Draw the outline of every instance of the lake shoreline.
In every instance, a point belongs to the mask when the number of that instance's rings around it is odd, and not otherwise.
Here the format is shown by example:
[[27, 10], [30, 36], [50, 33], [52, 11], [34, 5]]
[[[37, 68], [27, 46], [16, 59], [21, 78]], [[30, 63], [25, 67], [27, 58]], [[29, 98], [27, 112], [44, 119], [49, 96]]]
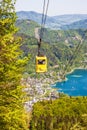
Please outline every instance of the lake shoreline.
[[[66, 79], [61, 81], [62, 82], [56, 82], [55, 89], [56, 87], [57, 91], [61, 93], [62, 91], [65, 95], [66, 94], [69, 96], [87, 96], [86, 92], [87, 90], [87, 86], [86, 88], [87, 81], [86, 83], [87, 79], [86, 76], [83, 75], [86, 75], [87, 71], [86, 67], [85, 69], [82, 67], [78, 67], [80, 68], [75, 68], [70, 71], [70, 72], [66, 74], [65, 78]], [[75, 71], [76, 74], [75, 75], [73, 72]], [[70, 74], [72, 73], [73, 73], [74, 74]], [[60, 89], [59, 91], [57, 90]], [[80, 76], [79, 74], [80, 72]], [[83, 85], [84, 83], [84, 87]], [[65, 84], [64, 82], [65, 81]]]
[[71, 71], [66, 73], [65, 75], [65, 79], [63, 81], [62, 79], [59, 81], [58, 82], [66, 81], [67, 80], [66, 75], [70, 74], [76, 70], [80, 70], [78, 69], [82, 70], [80, 69], [87, 70], [87, 68], [79, 67], [75, 67], [75, 68], [71, 70]]

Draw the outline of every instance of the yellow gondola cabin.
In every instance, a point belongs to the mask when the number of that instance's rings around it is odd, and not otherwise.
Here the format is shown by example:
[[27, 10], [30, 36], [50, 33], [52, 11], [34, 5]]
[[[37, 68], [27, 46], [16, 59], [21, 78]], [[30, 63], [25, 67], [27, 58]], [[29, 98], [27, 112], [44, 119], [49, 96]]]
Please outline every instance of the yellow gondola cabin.
[[45, 56], [36, 56], [36, 72], [38, 73], [43, 72], [47, 72], [47, 57]]

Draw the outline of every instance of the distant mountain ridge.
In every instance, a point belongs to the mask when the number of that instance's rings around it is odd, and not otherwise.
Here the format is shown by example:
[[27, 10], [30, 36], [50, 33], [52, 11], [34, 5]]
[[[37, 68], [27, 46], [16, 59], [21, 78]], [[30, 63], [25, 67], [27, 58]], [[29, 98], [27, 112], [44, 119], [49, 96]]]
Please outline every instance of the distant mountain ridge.
[[[66, 15], [52, 16], [47, 16], [46, 25], [46, 27], [53, 29], [68, 29], [69, 26], [70, 29], [73, 29], [74, 25], [73, 26], [74, 22], [76, 27], [76, 24], [80, 21], [84, 21], [80, 23], [82, 23], [86, 22], [87, 16], [87, 14], [74, 14], [72, 15], [68, 14]], [[19, 11], [21, 12], [17, 12], [18, 19], [29, 19], [34, 21], [38, 23], [39, 24], [41, 24], [42, 16], [42, 14], [32, 11]], [[80, 29], [80, 24], [79, 26], [77, 25], [78, 29], [79, 27]], [[82, 24], [81, 27], [82, 29]], [[84, 25], [86, 25], [85, 23]], [[67, 27], [65, 27], [66, 25]]]
[[65, 25], [60, 28], [64, 30], [71, 29], [87, 29], [87, 19], [83, 20], [81, 20], [73, 23], [69, 25]]

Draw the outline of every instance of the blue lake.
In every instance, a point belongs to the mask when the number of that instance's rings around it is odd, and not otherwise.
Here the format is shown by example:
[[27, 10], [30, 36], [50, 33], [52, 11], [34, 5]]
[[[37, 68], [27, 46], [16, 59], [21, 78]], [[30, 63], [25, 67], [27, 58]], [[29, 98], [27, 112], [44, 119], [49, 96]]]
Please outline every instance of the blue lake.
[[71, 73], [67, 75], [66, 76], [67, 80], [62, 82], [57, 82], [54, 86], [59, 89], [57, 90], [60, 92], [62, 92], [71, 96], [87, 96], [87, 70], [82, 69], [78, 69], [76, 70]]

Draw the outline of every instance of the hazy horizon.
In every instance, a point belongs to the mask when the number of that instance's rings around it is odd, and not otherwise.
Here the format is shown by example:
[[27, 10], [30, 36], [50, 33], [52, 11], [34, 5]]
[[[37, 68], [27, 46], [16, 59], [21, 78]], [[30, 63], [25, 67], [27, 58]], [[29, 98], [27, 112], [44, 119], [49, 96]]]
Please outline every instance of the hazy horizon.
[[[71, 15], [76, 14], [87, 14], [87, 5], [86, 7], [87, 3], [87, 0], [64, 0], [59, 1], [57, 0], [53, 1], [55, 0], [49, 0], [49, 6], [47, 15], [50, 16], [62, 15], [73, 14]], [[39, 13], [40, 13], [42, 14], [43, 10], [42, 12], [43, 8], [43, 1], [45, 0], [31, 0], [33, 1], [29, 0], [25, 0], [27, 1], [21, 0], [17, 0], [15, 7], [16, 11], [16, 12], [21, 11], [33, 11]], [[47, 0], [46, 1], [47, 3]]]
[[[85, 14], [62, 14], [58, 15], [50, 16], [47, 14], [47, 16], [51, 17], [57, 16], [70, 15], [87, 15], [87, 13]], [[31, 10], [32, 11], [28, 10], [30, 11], [21, 10], [19, 11], [15, 11], [18, 12], [34, 12], [39, 14], [43, 14], [42, 13]]]

